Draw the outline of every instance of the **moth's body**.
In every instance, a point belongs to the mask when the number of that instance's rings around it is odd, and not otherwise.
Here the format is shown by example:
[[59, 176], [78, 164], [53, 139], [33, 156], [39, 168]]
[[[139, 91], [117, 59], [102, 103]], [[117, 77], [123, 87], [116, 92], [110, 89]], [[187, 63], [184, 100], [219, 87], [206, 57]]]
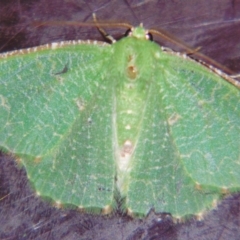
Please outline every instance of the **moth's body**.
[[[149, 92], [153, 82], [153, 75], [145, 70], [156, 67], [152, 58], [148, 56], [152, 54], [152, 53], [141, 51], [146, 43], [145, 31], [142, 29], [136, 29], [139, 31], [134, 31], [131, 36], [132, 37], [124, 40], [124, 49], [127, 51], [122, 51], [122, 46], [121, 42], [114, 44], [113, 48], [114, 54], [119, 56], [118, 59], [113, 59], [112, 71], [116, 83], [114, 95], [115, 110], [116, 114], [114, 120], [115, 132], [117, 141], [116, 142], [116, 156], [118, 172], [117, 175], [117, 184], [118, 188], [122, 193], [126, 193], [129, 180], [129, 176], [131, 169], [131, 160], [134, 153], [134, 149], [137, 143], [142, 127], [142, 121], [146, 113], [145, 112], [146, 103], [148, 102]], [[131, 42], [133, 36], [137, 41]], [[142, 63], [147, 68], [141, 68]], [[122, 68], [113, 66], [124, 66]], [[151, 42], [147, 42], [148, 44], [152, 44]], [[120, 43], [120, 48], [118, 47]]]

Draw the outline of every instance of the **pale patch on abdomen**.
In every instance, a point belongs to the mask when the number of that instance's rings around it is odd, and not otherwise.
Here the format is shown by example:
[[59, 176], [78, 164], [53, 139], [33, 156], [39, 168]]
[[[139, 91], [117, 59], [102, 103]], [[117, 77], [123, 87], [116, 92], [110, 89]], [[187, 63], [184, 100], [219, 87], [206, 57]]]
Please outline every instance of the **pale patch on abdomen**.
[[132, 155], [134, 147], [132, 142], [130, 140], [126, 140], [123, 145], [118, 151], [117, 156], [118, 161], [117, 163], [118, 169], [117, 186], [120, 191], [122, 191], [123, 190], [124, 180], [126, 180], [126, 177], [129, 175], [130, 169], [129, 165], [130, 159]]

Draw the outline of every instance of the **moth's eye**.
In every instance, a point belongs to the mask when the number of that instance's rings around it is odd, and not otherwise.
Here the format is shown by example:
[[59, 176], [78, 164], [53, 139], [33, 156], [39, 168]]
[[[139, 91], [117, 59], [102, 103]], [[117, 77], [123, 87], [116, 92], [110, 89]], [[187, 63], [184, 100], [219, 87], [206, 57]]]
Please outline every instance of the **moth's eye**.
[[147, 34], [146, 32], [146, 39], [148, 40], [153, 41], [153, 35], [152, 34], [148, 32]]
[[126, 38], [127, 36], [131, 36], [132, 34], [132, 29], [128, 29], [125, 33]]

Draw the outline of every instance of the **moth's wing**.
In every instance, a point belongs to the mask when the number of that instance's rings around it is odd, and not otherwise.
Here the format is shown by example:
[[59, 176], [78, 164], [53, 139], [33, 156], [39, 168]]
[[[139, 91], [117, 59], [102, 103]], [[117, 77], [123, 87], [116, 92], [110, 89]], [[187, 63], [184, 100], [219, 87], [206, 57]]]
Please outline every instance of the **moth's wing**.
[[112, 99], [112, 81], [107, 76], [106, 67], [111, 51], [109, 46], [83, 43], [74, 45], [64, 45], [56, 48], [55, 45], [36, 50], [32, 50], [25, 54], [0, 55], [0, 144], [1, 148], [14, 154], [23, 164], [26, 168], [28, 177], [33, 183], [38, 193], [64, 204], [72, 204], [85, 208], [90, 208], [97, 211], [111, 204], [113, 199], [115, 168], [112, 145]]
[[239, 129], [240, 125], [239, 106], [239, 91], [225, 81], [197, 63], [160, 52], [154, 52], [154, 58], [155, 65], [152, 69], [151, 87], [145, 109], [140, 132], [132, 161], [129, 186], [126, 196], [126, 204], [130, 211], [139, 214], [146, 214], [152, 207], [157, 212], [169, 212], [176, 217], [200, 213], [211, 207], [219, 197], [218, 193], [214, 193], [198, 190], [198, 183], [207, 186], [211, 189], [218, 189], [224, 186], [230, 187], [239, 187]]
[[231, 191], [240, 190], [240, 93], [239, 89], [201, 65], [193, 61], [185, 61], [183, 59], [170, 54], [166, 70], [164, 72], [165, 77], [164, 88], [166, 96], [163, 101], [165, 106], [167, 106], [166, 112], [170, 120], [170, 133], [174, 140], [174, 144], [179, 154], [182, 163], [189, 176], [196, 182], [209, 189], [220, 191], [226, 188]]

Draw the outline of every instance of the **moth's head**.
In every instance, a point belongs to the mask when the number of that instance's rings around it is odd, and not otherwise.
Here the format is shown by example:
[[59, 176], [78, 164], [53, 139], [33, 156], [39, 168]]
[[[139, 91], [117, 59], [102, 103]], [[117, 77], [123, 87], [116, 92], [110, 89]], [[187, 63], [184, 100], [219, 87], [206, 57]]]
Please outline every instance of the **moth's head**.
[[152, 42], [152, 34], [148, 32], [149, 31], [144, 28], [142, 23], [137, 27], [132, 27], [131, 29], [127, 30], [125, 34], [126, 36], [130, 36], [138, 39], [151, 40]]

